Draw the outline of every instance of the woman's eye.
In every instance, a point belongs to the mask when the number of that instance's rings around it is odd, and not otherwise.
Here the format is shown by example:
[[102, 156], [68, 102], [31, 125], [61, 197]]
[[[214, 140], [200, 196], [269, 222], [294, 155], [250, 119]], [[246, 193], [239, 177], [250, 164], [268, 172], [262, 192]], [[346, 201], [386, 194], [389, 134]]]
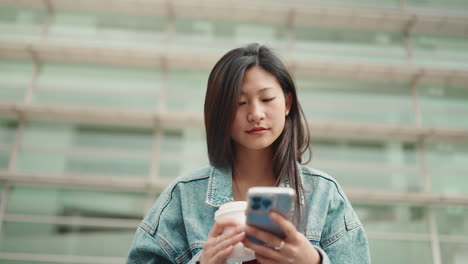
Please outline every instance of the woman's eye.
[[268, 102], [272, 101], [277, 97], [271, 97], [273, 98], [268, 98], [261, 100], [264, 102]]
[[239, 107], [241, 105], [243, 105], [247, 103], [245, 102], [241, 101], [243, 102], [238, 102]]

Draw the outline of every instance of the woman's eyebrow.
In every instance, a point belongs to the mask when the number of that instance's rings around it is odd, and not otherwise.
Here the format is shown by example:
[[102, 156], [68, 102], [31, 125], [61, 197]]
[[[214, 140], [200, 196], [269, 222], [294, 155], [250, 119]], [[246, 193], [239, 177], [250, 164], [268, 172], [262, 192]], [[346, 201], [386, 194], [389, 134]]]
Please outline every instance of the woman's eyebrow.
[[[258, 91], [257, 91], [256, 95], [257, 94], [264, 92], [269, 89], [272, 89], [272, 87], [265, 87], [263, 88]], [[241, 91], [240, 95], [242, 96], [243, 95], [247, 95], [247, 93]]]

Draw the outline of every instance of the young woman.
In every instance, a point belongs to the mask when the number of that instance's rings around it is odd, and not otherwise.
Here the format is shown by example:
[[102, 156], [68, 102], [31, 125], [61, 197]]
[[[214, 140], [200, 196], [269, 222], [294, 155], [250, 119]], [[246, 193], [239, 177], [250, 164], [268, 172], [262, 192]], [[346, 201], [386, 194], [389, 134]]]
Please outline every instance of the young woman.
[[[368, 244], [364, 230], [351, 205], [336, 181], [325, 173], [301, 165], [303, 154], [309, 150], [309, 135], [304, 116], [297, 97], [293, 79], [279, 58], [264, 46], [255, 44], [229, 51], [217, 62], [209, 76], [204, 108], [207, 146], [211, 166], [197, 170], [186, 176], [179, 178], [165, 190], [138, 228], [126, 263], [224, 263], [236, 243], [242, 241], [245, 246], [255, 251], [256, 263], [370, 263]], [[214, 213], [220, 205], [235, 200], [244, 200], [248, 189], [255, 186], [289, 186], [295, 189], [297, 196], [292, 222], [273, 212], [270, 216], [286, 233], [285, 240], [249, 226], [238, 225], [229, 221], [214, 222]], [[266, 242], [269, 246], [264, 246], [245, 239], [248, 234]], [[224, 228], [236, 226], [233, 232], [223, 233]]]

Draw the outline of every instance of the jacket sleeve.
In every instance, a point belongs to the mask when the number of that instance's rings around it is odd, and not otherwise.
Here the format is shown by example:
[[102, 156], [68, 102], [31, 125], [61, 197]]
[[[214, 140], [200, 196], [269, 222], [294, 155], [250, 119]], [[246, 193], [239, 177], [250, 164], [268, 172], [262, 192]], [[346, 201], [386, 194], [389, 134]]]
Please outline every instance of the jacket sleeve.
[[371, 262], [370, 257], [368, 241], [363, 227], [350, 203], [341, 188], [337, 185], [336, 192], [332, 192], [325, 224], [323, 230], [320, 244], [327, 256], [323, 258], [323, 264], [330, 263], [336, 264], [345, 263], [352, 263], [367, 264]]
[[164, 264], [176, 263], [171, 257], [164, 249], [157, 240], [141, 227], [138, 228], [135, 234], [134, 239], [130, 248], [126, 264], [155, 264], [157, 263]]
[[360, 226], [348, 231], [346, 231], [338, 240], [322, 249], [327, 253], [327, 257], [322, 257], [322, 263], [327, 264], [334, 263], [332, 264], [345, 263], [353, 263], [366, 264], [371, 263], [369, 251], [368, 246], [368, 242], [362, 226]]
[[133, 242], [130, 248], [126, 264], [165, 264], [182, 263], [195, 264], [199, 259], [203, 251], [201, 250], [195, 254], [188, 262], [173, 258], [169, 252], [171, 251], [170, 246], [167, 241], [163, 238], [158, 236], [155, 238], [148, 233], [147, 231], [140, 227], [136, 231]]

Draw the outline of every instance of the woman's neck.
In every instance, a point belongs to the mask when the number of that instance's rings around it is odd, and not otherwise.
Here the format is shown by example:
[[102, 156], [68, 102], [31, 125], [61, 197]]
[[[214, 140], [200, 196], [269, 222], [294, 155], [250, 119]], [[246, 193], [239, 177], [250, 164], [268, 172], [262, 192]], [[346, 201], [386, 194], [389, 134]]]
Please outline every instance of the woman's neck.
[[244, 150], [236, 149], [236, 158], [232, 172], [233, 182], [233, 198], [236, 200], [244, 200], [246, 196], [245, 196], [248, 189], [255, 186], [274, 186], [276, 181], [276, 177], [274, 173], [272, 160], [273, 156], [271, 147], [263, 150]]

